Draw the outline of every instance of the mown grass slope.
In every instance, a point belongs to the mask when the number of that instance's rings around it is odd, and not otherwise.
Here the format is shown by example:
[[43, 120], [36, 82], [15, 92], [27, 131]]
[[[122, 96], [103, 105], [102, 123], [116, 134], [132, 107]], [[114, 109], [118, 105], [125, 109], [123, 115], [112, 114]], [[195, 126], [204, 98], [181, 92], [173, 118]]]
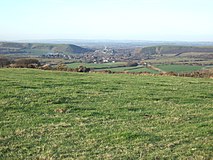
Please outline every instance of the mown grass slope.
[[213, 156], [213, 111], [213, 83], [212, 79], [199, 79], [178, 77], [144, 76], [116, 74], [80, 73], [76, 73], [22, 69], [0, 69], [0, 122], [1, 126], [0, 133], [0, 159], [8, 160], [15, 159], [211, 159]]

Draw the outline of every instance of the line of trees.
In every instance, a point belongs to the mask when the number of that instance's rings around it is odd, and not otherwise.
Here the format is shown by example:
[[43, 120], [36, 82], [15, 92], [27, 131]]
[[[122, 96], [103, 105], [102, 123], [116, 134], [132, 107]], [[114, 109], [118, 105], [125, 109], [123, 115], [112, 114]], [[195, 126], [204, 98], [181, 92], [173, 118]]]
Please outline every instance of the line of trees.
[[4, 57], [0, 57], [0, 67], [4, 67], [19, 68], [34, 68], [46, 70], [56, 70], [63, 71], [80, 72], [89, 72], [90, 70], [91, 69], [83, 66], [79, 66], [78, 68], [69, 68], [64, 64], [59, 64], [55, 67], [53, 67], [49, 64], [45, 64], [41, 65], [41, 62], [40, 64], [39, 60], [31, 58], [23, 58], [14, 60], [10, 60], [10, 59]]
[[30, 58], [25, 58], [14, 60], [4, 57], [0, 57], [0, 67], [6, 67], [21, 68], [36, 68], [40, 66], [40, 64], [39, 60]]

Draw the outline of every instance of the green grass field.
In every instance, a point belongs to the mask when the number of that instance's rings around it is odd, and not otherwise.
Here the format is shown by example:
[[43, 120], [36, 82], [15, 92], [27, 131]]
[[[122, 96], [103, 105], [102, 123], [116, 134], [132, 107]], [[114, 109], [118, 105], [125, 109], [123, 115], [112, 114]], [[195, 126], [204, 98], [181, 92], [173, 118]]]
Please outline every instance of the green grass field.
[[[125, 72], [123, 71], [132, 72], [149, 72], [155, 74], [160, 73], [157, 71], [152, 69], [139, 66], [127, 67], [121, 66], [126, 64], [123, 62], [118, 62], [116, 63], [104, 63], [100, 64], [86, 63], [73, 63], [66, 65], [70, 68], [76, 68], [82, 65], [83, 66], [90, 68], [92, 68], [98, 71], [105, 70], [110, 70], [114, 72]], [[191, 72], [200, 70], [204, 68], [203, 66], [196, 66], [180, 64], [181, 65], [165, 64], [159, 64], [157, 65], [153, 65], [156, 67], [162, 70], [162, 71], [169, 72], [183, 73], [184, 72]]]
[[71, 68], [76, 68], [82, 65], [83, 66], [90, 68], [92, 68], [96, 70], [96, 71], [107, 70], [111, 70], [113, 72], [122, 72], [126, 71], [131, 72], [143, 72], [158, 73], [157, 71], [151, 69], [138, 66], [130, 67], [125, 67], [123, 66], [127, 63], [123, 62], [118, 62], [114, 63], [104, 63], [100, 64], [88, 63], [73, 63], [66, 65]]
[[76, 68], [80, 66], [84, 66], [89, 68], [98, 69], [103, 69], [101, 68], [106, 69], [112, 67], [117, 67], [125, 65], [125, 62], [118, 62], [114, 63], [103, 63], [99, 64], [89, 63], [71, 63], [67, 65], [68, 67], [72, 68]]
[[1, 126], [0, 133], [0, 159], [4, 160], [21, 159], [122, 159], [212, 159], [213, 155], [213, 79], [207, 79], [161, 76], [149, 76], [117, 74], [83, 73], [76, 73], [53, 71], [47, 71], [28, 69], [0, 69], [0, 122]]
[[142, 67], [138, 66], [140, 67], [137, 66], [135, 67], [123, 67], [111, 68], [110, 70], [114, 72], [125, 72], [123, 71], [132, 72], [143, 72], [156, 73], [160, 73], [156, 71], [148, 68]]
[[203, 52], [205, 53], [195, 52], [186, 52], [188, 53], [183, 53], [178, 56], [176, 56], [173, 54], [166, 54], [162, 56], [156, 56], [155, 58], [148, 60], [144, 61], [146, 62], [154, 64], [169, 64], [173, 63], [178, 64], [196, 64], [208, 65], [213, 63], [212, 55], [213, 53], [209, 53]]
[[169, 72], [183, 73], [184, 72], [191, 72], [201, 70], [205, 67], [201, 66], [197, 66], [187, 65], [174, 65], [166, 64], [163, 64], [159, 65], [154, 65], [158, 68], [159, 68], [164, 71]]

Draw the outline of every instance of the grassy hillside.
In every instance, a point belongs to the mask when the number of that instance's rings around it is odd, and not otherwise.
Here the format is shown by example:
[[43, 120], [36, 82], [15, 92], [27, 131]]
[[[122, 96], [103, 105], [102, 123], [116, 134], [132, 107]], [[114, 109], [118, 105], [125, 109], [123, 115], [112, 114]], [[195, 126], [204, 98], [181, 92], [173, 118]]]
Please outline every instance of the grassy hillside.
[[99, 64], [89, 63], [71, 63], [67, 65], [68, 67], [72, 68], [76, 68], [80, 66], [83, 66], [94, 69], [107, 69], [115, 67], [124, 66], [125, 66], [126, 63], [124, 62], [118, 62], [114, 63], [103, 63]]
[[1, 126], [0, 133], [0, 159], [8, 160], [15, 159], [179, 159], [211, 159], [213, 156], [212, 149], [213, 151], [213, 114], [212, 110], [213, 98], [213, 80], [175, 77], [122, 75], [123, 74], [103, 74], [87, 73], [89, 74], [23, 69], [0, 69], [0, 122]]
[[76, 68], [82, 65], [83, 66], [88, 67], [86, 68], [91, 68], [93, 70], [98, 71], [109, 70], [113, 72], [125, 72], [123, 71], [130, 72], [145, 72], [156, 73], [160, 73], [156, 71], [155, 70], [139, 66], [128, 67], [126, 66], [126, 62], [117, 62], [115, 63], [104, 63], [100, 64], [88, 63], [71, 63], [67, 65], [70, 68]]
[[[82, 65], [82, 66], [86, 66], [85, 67], [100, 71], [103, 70], [109, 70], [113, 72], [125, 72], [123, 71], [132, 72], [147, 72], [154, 73], [156, 74], [161, 72], [154, 70], [153, 69], [144, 67], [139, 65], [140, 66], [126, 67], [125, 64], [127, 63], [123, 62], [117, 62], [115, 63], [104, 63], [100, 64], [88, 63], [71, 63], [67, 65], [68, 67], [72, 68], [76, 68]], [[182, 65], [165, 64], [159, 64], [154, 66], [165, 72], [173, 72], [177, 73], [190, 72], [201, 70], [206, 68], [203, 66]]]
[[189, 72], [187, 73], [191, 72], [201, 70], [205, 68], [206, 67], [200, 66], [184, 65], [174, 65], [162, 64], [160, 65], [155, 65], [156, 67], [166, 72], [171, 72], [180, 73]]
[[91, 51], [90, 49], [80, 47], [75, 45], [69, 44], [49, 44], [31, 43], [20, 43], [4, 42], [0, 42], [0, 55], [1, 53], [5, 54], [20, 53], [43, 54], [50, 52], [54, 52], [71, 53], [83, 53]]
[[135, 51], [135, 55], [141, 57], [145, 59], [144, 61], [148, 63], [157, 64], [179, 64], [184, 65], [182, 64], [189, 65], [204, 65], [204, 66], [213, 64], [213, 47], [209, 46], [202, 47], [190, 46], [165, 46], [161, 45], [163, 46], [155, 46], [140, 48], [136, 48]]
[[183, 53], [194, 52], [205, 52], [203, 53], [209, 52], [213, 52], [213, 47], [209, 47], [205, 46], [206, 47], [187, 46], [181, 46], [164, 45], [160, 46], [153, 46], [141, 48], [137, 48], [135, 51], [136, 54], [150, 55], [161, 54], [173, 54], [178, 55]]

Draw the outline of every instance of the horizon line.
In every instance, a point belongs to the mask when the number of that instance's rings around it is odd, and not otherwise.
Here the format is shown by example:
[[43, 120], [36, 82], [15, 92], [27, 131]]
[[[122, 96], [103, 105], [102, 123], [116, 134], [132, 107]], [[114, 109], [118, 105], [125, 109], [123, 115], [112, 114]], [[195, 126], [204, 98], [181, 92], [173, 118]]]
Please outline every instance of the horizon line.
[[125, 42], [125, 41], [128, 42], [128, 41], [133, 42], [189, 42], [193, 43], [194, 41], [194, 43], [198, 42], [203, 43], [213, 43], [213, 40], [151, 40], [135, 39], [116, 39], [108, 38], [110, 39], [105, 38], [101, 39], [102, 38], [92, 39], [94, 38], [89, 39], [83, 38], [64, 39], [61, 38], [57, 39], [59, 38], [55, 38], [49, 39], [42, 38], [40, 39], [21, 39], [17, 40], [13, 39], [9, 40], [1, 40], [0, 38], [0, 42], [23, 42], [30, 41], [28, 42], [33, 41], [107, 41], [122, 42], [122, 41]]

